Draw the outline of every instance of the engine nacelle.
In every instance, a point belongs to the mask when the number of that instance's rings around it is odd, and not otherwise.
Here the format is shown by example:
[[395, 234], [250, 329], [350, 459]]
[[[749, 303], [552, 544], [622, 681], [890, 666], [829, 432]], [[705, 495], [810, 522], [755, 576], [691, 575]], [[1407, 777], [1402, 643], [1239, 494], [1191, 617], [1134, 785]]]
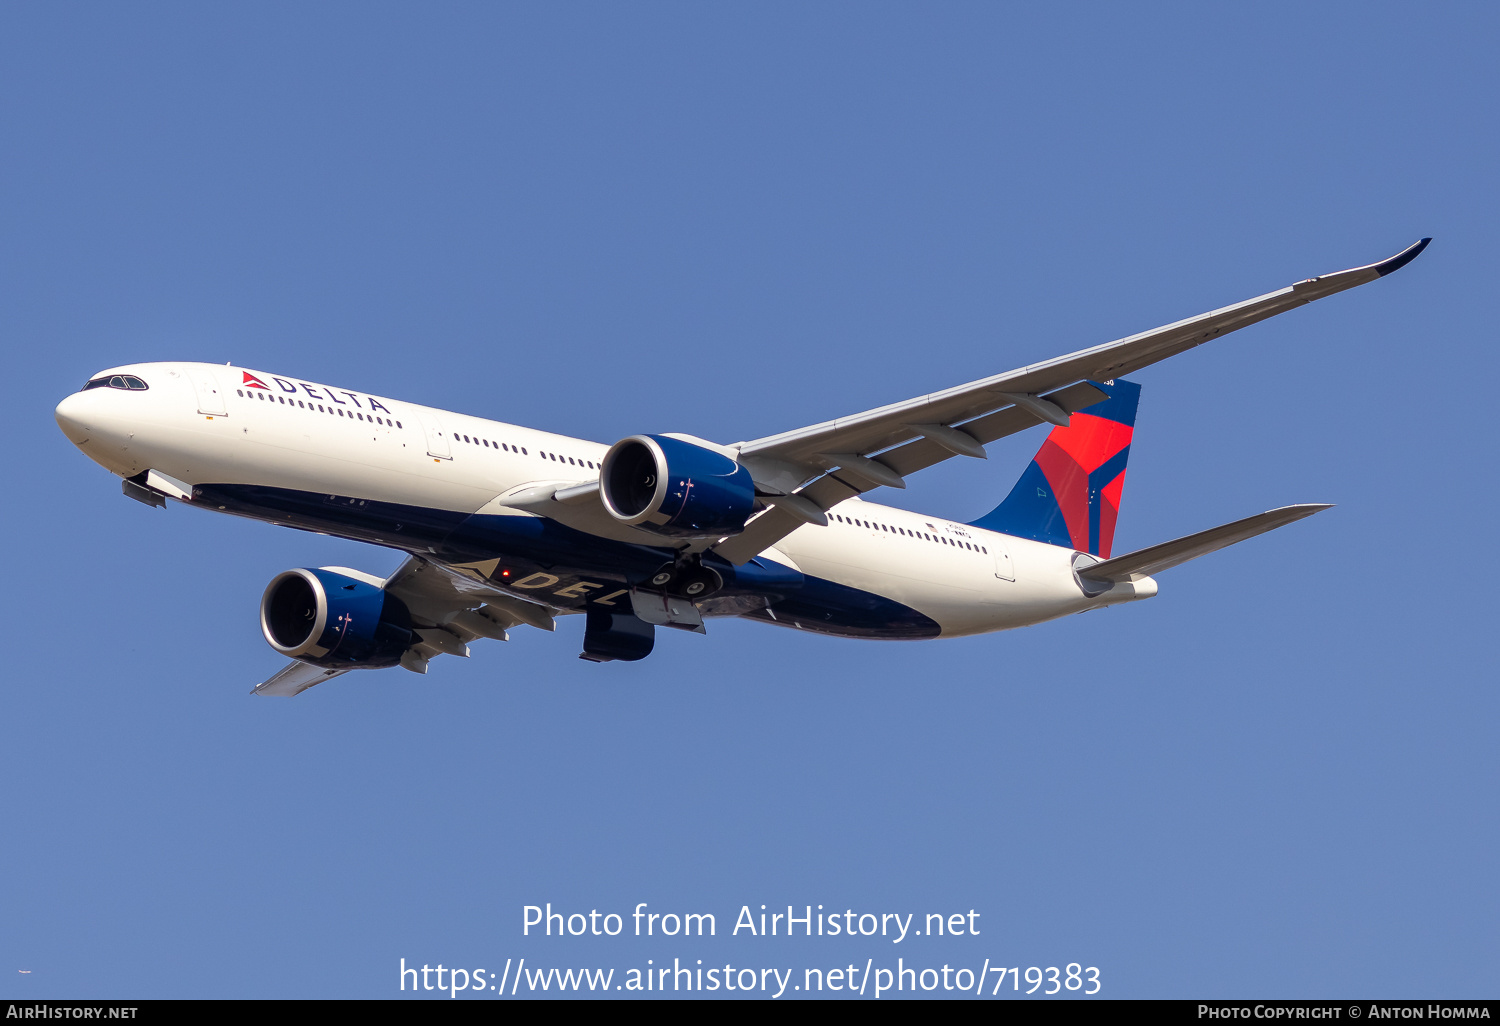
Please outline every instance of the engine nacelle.
[[639, 435], [620, 440], [606, 454], [601, 464], [600, 493], [606, 509], [618, 520], [662, 535], [685, 538], [717, 537], [739, 533], [754, 510], [755, 487], [748, 470], [731, 458], [700, 445], [663, 435]]
[[264, 637], [281, 654], [327, 668], [377, 668], [396, 665], [404, 651], [415, 641], [406, 605], [377, 586], [327, 568], [286, 570], [271, 581], [262, 598], [260, 617]]

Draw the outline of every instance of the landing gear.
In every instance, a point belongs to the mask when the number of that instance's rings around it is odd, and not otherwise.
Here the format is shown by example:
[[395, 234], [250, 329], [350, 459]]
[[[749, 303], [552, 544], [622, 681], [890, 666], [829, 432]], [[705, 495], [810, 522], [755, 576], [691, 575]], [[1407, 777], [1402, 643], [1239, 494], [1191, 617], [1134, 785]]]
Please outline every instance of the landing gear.
[[682, 564], [665, 564], [646, 581], [649, 588], [693, 600], [704, 598], [723, 588], [723, 579], [717, 572], [696, 561]]
[[683, 570], [677, 576], [673, 589], [678, 594], [689, 599], [697, 599], [706, 597], [722, 588], [723, 580], [717, 572], [700, 564]]

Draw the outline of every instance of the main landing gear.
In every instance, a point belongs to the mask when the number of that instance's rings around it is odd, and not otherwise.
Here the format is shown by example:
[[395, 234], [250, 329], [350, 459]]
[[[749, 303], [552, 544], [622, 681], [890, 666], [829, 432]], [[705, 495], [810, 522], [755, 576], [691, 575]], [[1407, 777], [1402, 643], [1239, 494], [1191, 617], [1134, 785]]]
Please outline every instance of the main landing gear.
[[723, 587], [723, 578], [715, 571], [695, 560], [690, 562], [665, 564], [649, 578], [647, 583], [650, 588], [692, 600], [706, 598]]

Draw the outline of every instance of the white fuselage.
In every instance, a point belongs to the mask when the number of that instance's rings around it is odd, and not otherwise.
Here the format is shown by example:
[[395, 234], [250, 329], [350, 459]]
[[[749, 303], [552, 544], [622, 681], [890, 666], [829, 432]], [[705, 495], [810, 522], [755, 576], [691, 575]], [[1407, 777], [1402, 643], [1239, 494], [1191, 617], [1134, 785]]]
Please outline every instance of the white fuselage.
[[[184, 483], [259, 486], [459, 513], [508, 512], [504, 498], [530, 485], [594, 481], [608, 445], [235, 367], [185, 363], [150, 363], [118, 368], [103, 374], [134, 374], [150, 385], [144, 392], [99, 387], [67, 397], [56, 413], [67, 436], [90, 458], [124, 478], [152, 470]], [[852, 498], [831, 509], [828, 527], [805, 525], [763, 555], [808, 575], [890, 599], [935, 620], [945, 637], [1007, 629], [1155, 594], [1155, 583], [1148, 578], [1116, 586], [1093, 598], [1085, 594], [1073, 572], [1076, 551]], [[637, 528], [610, 524], [608, 537], [638, 545], [670, 546]]]

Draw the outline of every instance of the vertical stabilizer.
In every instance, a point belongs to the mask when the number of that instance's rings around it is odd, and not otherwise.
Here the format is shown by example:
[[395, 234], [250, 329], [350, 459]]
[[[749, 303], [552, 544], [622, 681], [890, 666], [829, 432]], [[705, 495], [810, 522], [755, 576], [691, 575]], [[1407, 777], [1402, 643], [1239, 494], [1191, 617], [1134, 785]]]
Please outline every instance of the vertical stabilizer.
[[1068, 426], [1054, 428], [1005, 501], [971, 526], [1088, 552], [1103, 559], [1109, 558], [1118, 514], [1140, 390], [1136, 383], [1120, 380], [1093, 384], [1107, 394], [1108, 399], [1072, 414]]

